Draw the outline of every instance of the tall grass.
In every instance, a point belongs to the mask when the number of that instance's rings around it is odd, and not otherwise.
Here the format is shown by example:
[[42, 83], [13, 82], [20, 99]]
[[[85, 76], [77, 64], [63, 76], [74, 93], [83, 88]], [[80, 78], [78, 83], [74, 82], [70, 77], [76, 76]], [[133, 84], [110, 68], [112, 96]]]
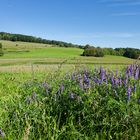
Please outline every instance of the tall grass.
[[98, 140], [107, 139], [109, 140], [114, 139], [131, 140], [140, 139], [140, 69], [140, 65], [134, 64], [121, 71], [116, 70], [115, 72], [109, 69], [105, 69], [101, 67], [97, 68], [91, 69], [86, 68], [82, 70], [78, 69], [71, 73], [71, 72], [63, 74], [59, 70], [55, 73], [51, 75], [51, 74], [42, 80], [38, 80], [36, 79], [27, 81], [21, 84], [14, 90], [19, 94], [15, 94], [7, 100], [1, 100], [0, 103], [1, 108], [0, 119], [0, 133], [1, 137], [11, 140], [12, 139], [18, 140], [22, 139], [27, 140], [27, 139], [54, 140], [73, 140], [82, 139], [89, 140], [93, 139]]

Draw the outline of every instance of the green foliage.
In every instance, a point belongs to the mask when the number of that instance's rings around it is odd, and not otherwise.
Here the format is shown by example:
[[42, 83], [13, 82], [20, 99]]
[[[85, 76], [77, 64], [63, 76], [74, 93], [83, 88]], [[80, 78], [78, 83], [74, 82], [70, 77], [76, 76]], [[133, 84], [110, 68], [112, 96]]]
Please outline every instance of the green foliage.
[[49, 40], [40, 38], [32, 36], [19, 34], [13, 34], [4, 32], [0, 32], [0, 39], [2, 40], [17, 41], [29, 42], [40, 43], [46, 44], [57, 45], [61, 47], [67, 47], [65, 48], [70, 47], [82, 48], [83, 47], [82, 45], [78, 45], [70, 43], [62, 42], [63, 41]]
[[83, 49], [94, 48], [94, 47], [89, 45], [88, 43], [87, 45], [85, 45]]
[[103, 51], [105, 55], [116, 55], [116, 51], [112, 48], [103, 48]]
[[139, 57], [140, 53], [140, 49], [130, 48], [114, 48], [116, 49], [109, 48], [105, 48], [103, 49], [105, 54], [108, 55], [113, 55], [124, 56], [130, 58], [137, 59]]
[[3, 56], [4, 54], [2, 48], [2, 43], [0, 43], [0, 56]]
[[97, 48], [89, 46], [90, 45], [86, 45], [84, 48], [84, 51], [83, 56], [90, 56], [101, 57], [105, 55], [113, 55], [120, 56], [124, 56], [129, 58], [138, 59], [138, 58], [140, 55], [140, 49], [130, 48], [114, 48], [116, 49], [110, 48], [102, 48], [102, 49], [98, 47]]
[[[133, 76], [135, 76], [135, 69], [139, 68], [137, 65], [126, 70], [134, 69], [126, 76], [126, 71], [121, 71], [113, 76], [111, 70], [106, 71], [101, 67], [100, 69], [94, 68], [96, 69], [88, 70], [74, 71], [72, 74], [68, 73], [65, 75], [60, 76], [58, 72], [53, 75], [49, 75], [46, 79], [40, 80], [29, 80], [23, 83], [18, 87], [15, 85], [13, 90], [17, 92], [15, 95], [11, 95], [7, 96], [7, 92], [5, 97], [0, 97], [0, 127], [1, 134], [5, 134], [4, 139], [40, 139], [44, 140], [48, 139], [61, 140], [70, 140], [85, 139], [89, 140], [96, 139], [131, 139], [140, 139], [140, 123], [139, 125], [140, 119], [139, 115], [140, 107], [140, 103], [138, 99], [140, 98], [140, 94], [139, 79], [136, 80]], [[7, 91], [11, 90], [9, 83], [15, 84], [16, 80], [8, 76], [4, 78], [2, 86], [6, 87], [6, 81], [4, 80], [9, 80], [8, 85], [8, 89], [4, 88], [5, 91]], [[127, 88], [128, 84], [132, 89], [129, 102], [127, 100]], [[123, 81], [118, 84], [116, 84], [120, 78], [120, 75]], [[126, 86], [124, 82], [126, 77], [128, 77], [127, 84]], [[104, 78], [109, 79], [107, 84]], [[102, 84], [100, 81], [102, 77], [103, 78]], [[112, 81], [116, 82], [112, 86]], [[18, 80], [17, 85], [20, 84]], [[106, 74], [103, 76], [102, 74]]]
[[139, 49], [127, 48], [124, 54], [122, 55], [129, 58], [138, 59], [138, 58], [140, 55], [140, 50]]
[[[115, 48], [117, 49], [109, 48], [101, 48], [103, 49], [96, 47], [98, 48], [94, 48], [93, 46], [88, 45], [88, 44], [84, 46], [80, 45], [73, 44], [71, 43], [67, 43], [62, 41], [50, 40], [40, 38], [32, 36], [25, 35], [19, 34], [12, 34], [4, 32], [0, 32], [0, 39], [3, 40], [7, 40], [15, 42], [18, 41], [29, 42], [38, 43], [49, 44], [55, 46], [64, 47], [68, 48], [71, 47], [80, 48], [85, 50], [83, 54], [84, 56], [88, 56], [103, 57], [105, 55], [112, 55], [125, 56], [125, 57], [137, 59], [138, 58], [140, 53], [140, 49], [128, 48]], [[1, 54], [2, 56], [2, 53]]]
[[0, 49], [2, 49], [2, 43], [0, 43]]
[[104, 53], [102, 49], [100, 48], [95, 48], [91, 47], [93, 48], [86, 48], [83, 53], [83, 56], [90, 56], [99, 57], [103, 57], [104, 55]]
[[114, 51], [115, 49], [115, 54], [121, 56], [123, 56], [126, 50], [125, 48], [115, 48]]

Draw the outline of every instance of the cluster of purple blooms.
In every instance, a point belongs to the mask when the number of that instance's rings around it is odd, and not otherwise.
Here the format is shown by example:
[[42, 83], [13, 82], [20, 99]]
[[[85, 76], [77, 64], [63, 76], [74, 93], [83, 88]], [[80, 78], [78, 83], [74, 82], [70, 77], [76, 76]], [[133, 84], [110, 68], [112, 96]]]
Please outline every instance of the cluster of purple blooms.
[[[86, 91], [89, 89], [95, 88], [98, 86], [102, 88], [104, 86], [105, 86], [107, 90], [110, 85], [113, 92], [114, 90], [115, 95], [118, 96], [118, 93], [120, 89], [124, 89], [124, 90], [126, 97], [127, 101], [129, 101], [131, 97], [132, 94], [136, 93], [138, 87], [139, 89], [140, 85], [140, 65], [136, 64], [133, 64], [129, 66], [125, 69], [125, 72], [121, 71], [120, 73], [117, 69], [115, 72], [108, 69], [109, 70], [104, 69], [103, 67], [97, 68], [96, 68], [92, 71], [88, 70], [84, 70], [84, 72], [79, 74], [80, 73], [73, 73], [71, 78], [73, 81], [77, 81], [78, 84], [81, 89]], [[138, 98], [138, 102], [140, 103], [140, 98]], [[103, 90], [102, 92], [104, 92]], [[140, 96], [139, 94], [138, 96]]]
[[[81, 96], [77, 95], [76, 91], [74, 90], [78, 88], [80, 95], [81, 93], [85, 93], [85, 94], [93, 92], [95, 90], [99, 92], [99, 94], [106, 93], [106, 94], [111, 93], [114, 97], [114, 95], [117, 97], [122, 96], [122, 93], [126, 101], [129, 102], [131, 99], [132, 95], [137, 94], [137, 99], [140, 104], [140, 92], [139, 94], [140, 88], [140, 65], [138, 64], [133, 64], [129, 66], [124, 70], [120, 71], [117, 71], [119, 70], [113, 71], [109, 69], [105, 69], [102, 67], [96, 68], [96, 66], [93, 70], [89, 69], [81, 70], [83, 71], [74, 72], [71, 74], [66, 74], [66, 76], [63, 81], [58, 84], [57, 92], [56, 90], [55, 92], [54, 87], [50, 86], [49, 83], [45, 82], [42, 84], [43, 88], [43, 93], [45, 93], [45, 96], [52, 94], [53, 94], [56, 101], [57, 97], [57, 96], [61, 96], [64, 93], [69, 94], [69, 98], [72, 100], [76, 99], [79, 101], [81, 100]], [[33, 96], [29, 96], [26, 98], [26, 102], [29, 103], [33, 100], [35, 100], [37, 96], [37, 93], [35, 92], [31, 95]], [[74, 83], [73, 86], [74, 87], [72, 91], [71, 87], [72, 89], [72, 83]]]
[[[11, 118], [11, 111], [13, 114], [13, 119], [14, 129], [16, 121], [15, 117], [17, 117], [17, 112], [22, 113], [20, 114], [18, 113], [20, 119], [22, 124], [24, 118], [29, 118], [31, 117], [31, 121], [35, 127], [41, 121], [36, 121], [37, 116], [39, 116], [39, 119], [43, 119], [44, 124], [44, 116], [40, 117], [40, 112], [51, 115], [49, 121], [54, 117], [59, 119], [58, 114], [61, 116], [61, 121], [66, 122], [68, 117], [75, 118], [75, 124], [81, 125], [81, 124], [89, 130], [90, 127], [85, 125], [88, 123], [88, 126], [90, 122], [88, 122], [84, 117], [90, 120], [96, 118], [95, 119], [95, 129], [96, 127], [96, 122], [100, 123], [100, 122], [104, 124], [104, 118], [103, 114], [102, 109], [98, 111], [100, 107], [105, 105], [104, 108], [108, 111], [109, 115], [105, 118], [110, 120], [106, 123], [108, 128], [110, 122], [111, 112], [112, 110], [118, 113], [119, 104], [114, 110], [114, 106], [109, 110], [106, 109], [108, 105], [108, 96], [110, 100], [115, 99], [115, 101], [122, 101], [128, 108], [130, 104], [130, 111], [134, 109], [132, 103], [137, 102], [136, 106], [139, 112], [140, 98], [140, 64], [132, 64], [125, 69], [120, 71], [119, 70], [113, 71], [109, 69], [105, 69], [102, 67], [91, 69], [86, 69], [79, 71], [78, 70], [72, 73], [68, 74], [68, 73], [63, 77], [49, 80], [45, 79], [45, 82], [41, 82], [36, 80], [24, 84], [21, 90], [22, 94], [17, 98], [20, 99], [21, 103], [17, 102], [19, 107], [13, 108], [9, 113]], [[4, 134], [4, 129], [0, 129], [0, 139], [5, 139], [6, 135], [6, 130]], [[130, 120], [133, 125], [134, 121], [129, 116]], [[21, 118], [26, 115], [30, 117]], [[25, 102], [27, 106], [24, 110], [25, 104]], [[118, 121], [116, 127], [118, 130]], [[140, 118], [136, 116], [134, 119]], [[33, 115], [36, 118], [32, 119]], [[118, 119], [116, 116], [114, 120]], [[121, 122], [125, 120], [122, 118]], [[17, 119], [18, 123], [21, 122]], [[21, 111], [17, 111], [18, 108]], [[91, 110], [88, 113], [87, 110]], [[129, 113], [131, 114], [133, 119], [133, 114]], [[123, 116], [117, 116], [120, 118]], [[112, 122], [110, 126], [112, 128]], [[14, 109], [16, 112], [13, 112]], [[123, 102], [125, 100], [127, 102]], [[73, 116], [71, 117], [71, 113]], [[124, 129], [124, 127], [121, 128]]]

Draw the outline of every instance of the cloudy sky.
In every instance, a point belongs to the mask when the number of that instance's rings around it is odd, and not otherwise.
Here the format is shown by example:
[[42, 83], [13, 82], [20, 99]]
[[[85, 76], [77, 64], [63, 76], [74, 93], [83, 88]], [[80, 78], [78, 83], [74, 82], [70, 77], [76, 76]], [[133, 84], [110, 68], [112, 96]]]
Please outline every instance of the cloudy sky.
[[140, 0], [0, 0], [0, 31], [5, 31], [5, 32], [26, 34], [53, 40], [59, 40], [83, 45], [88, 44], [96, 46], [107, 47], [129, 47], [140, 48]]

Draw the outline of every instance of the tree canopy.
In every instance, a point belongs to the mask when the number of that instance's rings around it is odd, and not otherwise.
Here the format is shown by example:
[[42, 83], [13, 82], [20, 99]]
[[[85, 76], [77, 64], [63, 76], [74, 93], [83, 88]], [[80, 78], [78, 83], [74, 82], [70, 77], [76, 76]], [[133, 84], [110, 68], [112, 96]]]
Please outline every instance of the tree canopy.
[[[104, 48], [96, 47], [96, 48], [93, 46], [88, 45], [88, 44], [84, 46], [85, 45], [79, 45], [65, 42], [61, 41], [51, 40], [43, 39], [39, 37], [32, 36], [19, 34], [13, 34], [4, 32], [0, 32], [0, 40], [18, 41], [28, 42], [41, 43], [45, 44], [56, 45], [60, 47], [73, 47], [80, 48], [84, 49], [84, 51], [82, 55], [84, 56], [88, 56], [103, 57], [105, 55], [115, 55], [124, 56], [130, 58], [137, 59], [140, 55], [140, 49], [130, 48], [114, 48], [116, 49], [110, 48]], [[2, 43], [0, 46], [0, 55], [3, 55], [2, 47]]]
[[87, 46], [87, 44], [84, 49], [84, 51], [82, 55], [84, 56], [88, 56], [103, 57], [105, 55], [112, 55], [123, 56], [134, 59], [138, 59], [140, 55], [140, 49], [132, 48], [114, 48], [116, 49], [110, 48], [104, 48], [96, 47], [96, 48], [91, 46]]
[[46, 44], [57, 45], [60, 47], [73, 47], [82, 48], [85, 46], [69, 43], [68, 43], [61, 41], [51, 40], [43, 39], [39, 37], [29, 36], [30, 35], [15, 34], [8, 33], [4, 32], [0, 32], [0, 39], [2, 40], [17, 41], [29, 42], [40, 43]]

